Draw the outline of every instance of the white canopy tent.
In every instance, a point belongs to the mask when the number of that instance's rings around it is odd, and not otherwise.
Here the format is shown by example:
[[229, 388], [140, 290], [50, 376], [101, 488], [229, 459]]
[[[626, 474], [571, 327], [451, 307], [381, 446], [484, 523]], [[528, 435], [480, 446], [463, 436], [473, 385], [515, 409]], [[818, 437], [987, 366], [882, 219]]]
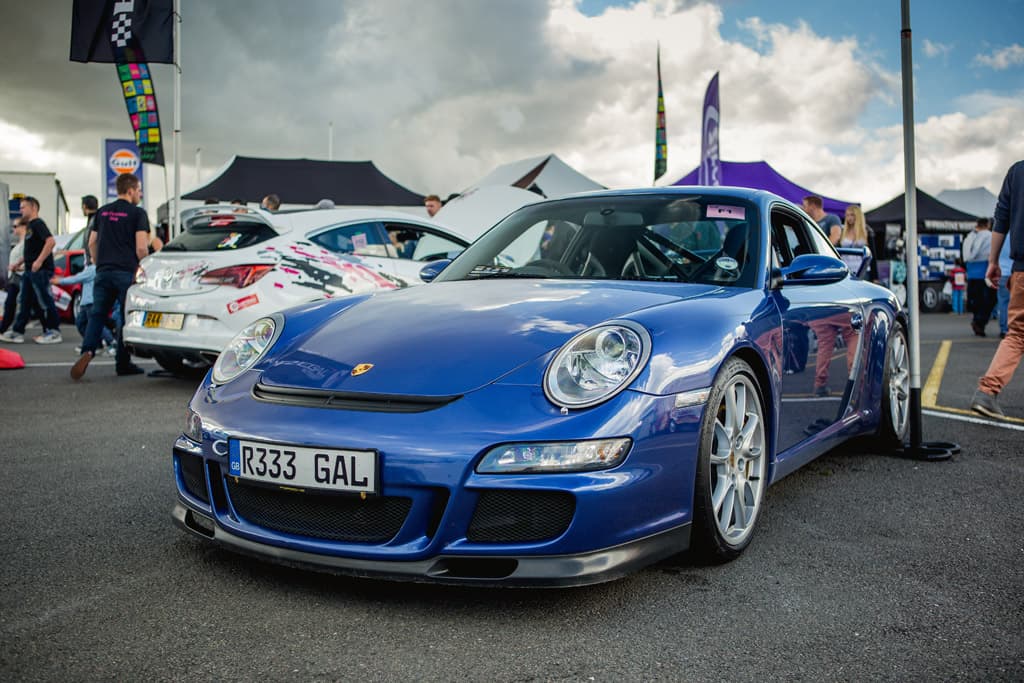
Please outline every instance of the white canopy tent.
[[964, 212], [980, 217], [993, 217], [997, 201], [997, 197], [984, 187], [962, 190], [943, 190], [935, 197], [940, 201]]
[[603, 185], [589, 178], [567, 164], [554, 154], [529, 158], [506, 164], [498, 167], [463, 191], [462, 195], [485, 186], [498, 185], [515, 187], [530, 191], [547, 198], [556, 198], [575, 193], [606, 189]]

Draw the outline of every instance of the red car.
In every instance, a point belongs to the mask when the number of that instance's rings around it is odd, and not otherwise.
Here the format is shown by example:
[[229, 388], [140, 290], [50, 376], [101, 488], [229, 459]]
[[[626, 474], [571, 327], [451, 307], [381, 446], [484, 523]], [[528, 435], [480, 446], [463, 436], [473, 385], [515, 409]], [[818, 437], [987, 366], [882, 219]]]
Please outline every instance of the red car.
[[[62, 250], [57, 251], [54, 255], [54, 277], [62, 278], [81, 272], [85, 266], [85, 239], [87, 235], [85, 228], [74, 234]], [[52, 287], [55, 303], [61, 319], [73, 323], [77, 315], [80, 305], [82, 284], [56, 285]]]

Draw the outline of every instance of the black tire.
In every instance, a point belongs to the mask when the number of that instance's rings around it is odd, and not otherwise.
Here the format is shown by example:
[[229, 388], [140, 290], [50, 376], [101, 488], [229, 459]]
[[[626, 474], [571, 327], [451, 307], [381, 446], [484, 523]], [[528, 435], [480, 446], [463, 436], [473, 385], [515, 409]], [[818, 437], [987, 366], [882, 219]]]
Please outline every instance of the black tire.
[[903, 446], [909, 430], [910, 394], [910, 385], [909, 351], [905, 328], [901, 323], [895, 321], [887, 343], [880, 406], [881, 417], [874, 441], [876, 446], [888, 451], [899, 449]]
[[696, 558], [718, 564], [738, 557], [751, 541], [767, 487], [767, 466], [769, 454], [763, 394], [756, 377], [749, 365], [739, 358], [732, 358], [723, 365], [710, 392], [701, 427], [695, 480], [691, 549]]
[[156, 361], [163, 369], [179, 378], [194, 380], [202, 379], [210, 367], [209, 363], [204, 361], [200, 362], [190, 360], [179, 354], [171, 352], [154, 352], [153, 356]]
[[941, 292], [941, 286], [936, 284], [927, 283], [921, 285], [920, 294], [920, 311], [923, 313], [939, 313], [943, 306], [943, 300]]

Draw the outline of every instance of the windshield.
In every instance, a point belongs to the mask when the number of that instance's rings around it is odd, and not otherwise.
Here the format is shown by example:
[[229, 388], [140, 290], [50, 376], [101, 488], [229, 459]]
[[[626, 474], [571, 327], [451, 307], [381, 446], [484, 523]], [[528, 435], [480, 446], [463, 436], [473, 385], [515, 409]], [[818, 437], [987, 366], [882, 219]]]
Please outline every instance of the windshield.
[[669, 282], [691, 282], [753, 288], [756, 279], [760, 237], [757, 209], [752, 203], [733, 197], [677, 194], [635, 195], [570, 199], [532, 205], [516, 211], [472, 245], [437, 277], [437, 281], [494, 278], [606, 279]]

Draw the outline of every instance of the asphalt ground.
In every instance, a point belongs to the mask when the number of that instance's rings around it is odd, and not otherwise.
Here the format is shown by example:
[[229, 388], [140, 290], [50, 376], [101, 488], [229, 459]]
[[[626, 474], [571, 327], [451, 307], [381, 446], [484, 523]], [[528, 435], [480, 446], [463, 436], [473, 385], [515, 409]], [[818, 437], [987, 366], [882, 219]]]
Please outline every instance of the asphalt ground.
[[972, 336], [967, 317], [939, 314], [921, 317], [921, 383], [924, 387], [946, 340], [948, 355], [923, 419], [924, 439], [958, 442], [962, 454], [943, 462], [922, 462], [847, 448], [827, 454], [769, 489], [756, 538], [741, 558], [724, 566], [702, 566], [682, 555], [615, 582], [577, 589], [485, 589], [359, 580], [284, 568], [210, 548], [173, 527], [169, 513], [174, 500], [170, 452], [193, 388], [187, 381], [143, 376], [117, 378], [111, 361], [97, 358], [80, 384], [68, 378], [78, 336], [67, 325], [61, 346], [3, 346], [23, 353], [29, 368], [0, 373], [0, 498], [4, 506], [0, 528], [0, 679], [7, 680], [455, 680], [481, 681], [636, 680], [709, 681], [1024, 680], [1024, 543], [1020, 495], [1024, 488], [1024, 375], [1000, 396], [1005, 411], [1016, 419], [1001, 427], [966, 413], [967, 403], [999, 340]]

